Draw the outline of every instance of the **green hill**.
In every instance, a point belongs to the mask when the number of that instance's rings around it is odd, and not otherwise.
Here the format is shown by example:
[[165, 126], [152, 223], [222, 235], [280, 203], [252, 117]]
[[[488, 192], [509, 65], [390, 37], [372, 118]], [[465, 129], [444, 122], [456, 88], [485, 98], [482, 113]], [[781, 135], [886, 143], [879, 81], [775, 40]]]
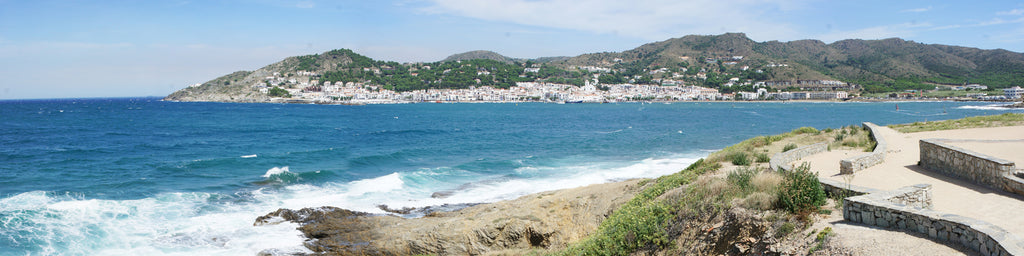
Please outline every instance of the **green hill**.
[[[843, 40], [829, 44], [816, 40], [754, 42], [741, 32], [707, 36], [693, 35], [646, 44], [623, 52], [606, 52], [585, 54], [573, 57], [551, 57], [528, 60], [511, 58], [489, 51], [474, 51], [453, 55], [439, 62], [425, 63], [403, 63], [375, 60], [346, 49], [333, 50], [320, 54], [290, 57], [252, 72], [237, 72], [171, 94], [165, 99], [187, 101], [265, 101], [267, 97], [257, 91], [260, 86], [290, 88], [319, 85], [325, 82], [361, 83], [398, 91], [479, 86], [510, 87], [516, 82], [537, 81], [583, 85], [584, 81], [599, 75], [601, 83], [619, 83], [658, 84], [667, 79], [719, 89], [729, 78], [757, 81], [836, 80], [863, 85], [864, 90], [870, 92], [902, 91], [908, 89], [932, 89], [937, 84], [959, 85], [969, 83], [983, 84], [995, 89], [1024, 84], [1024, 54], [1002, 50], [987, 50], [965, 47], [917, 43], [896, 38], [877, 40]], [[727, 90], [749, 90], [753, 88], [731, 88]]]

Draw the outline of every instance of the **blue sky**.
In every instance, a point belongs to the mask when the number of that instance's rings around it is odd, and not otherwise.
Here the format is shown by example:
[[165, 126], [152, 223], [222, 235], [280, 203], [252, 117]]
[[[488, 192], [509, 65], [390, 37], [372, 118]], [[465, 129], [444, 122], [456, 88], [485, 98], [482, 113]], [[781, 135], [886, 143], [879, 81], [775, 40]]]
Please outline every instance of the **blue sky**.
[[193, 83], [200, 83], [237, 70], [254, 70], [289, 56], [311, 54], [344, 47], [376, 59], [404, 62], [436, 61], [452, 54], [474, 50], [491, 50], [512, 57], [572, 56], [585, 53], [628, 50], [643, 44], [693, 34], [707, 35], [741, 31], [756, 41], [815, 39], [829, 43], [844, 39], [877, 39], [895, 37], [931, 44], [943, 44], [1024, 52], [1024, 1], [954, 1], [696, 0], [405, 0], [383, 1], [270, 0], [100, 1], [0, 0], [0, 99], [149, 96], [162, 96]]

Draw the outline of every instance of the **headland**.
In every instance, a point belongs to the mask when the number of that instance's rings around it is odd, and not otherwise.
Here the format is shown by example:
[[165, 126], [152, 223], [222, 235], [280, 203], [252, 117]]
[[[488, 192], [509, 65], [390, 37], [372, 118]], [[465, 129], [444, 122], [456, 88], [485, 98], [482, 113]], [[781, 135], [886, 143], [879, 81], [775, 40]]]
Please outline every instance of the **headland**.
[[[1024, 140], [1024, 115], [1005, 114], [1005, 118], [1019, 121], [989, 125], [1014, 125], [1003, 127], [977, 128], [915, 133], [901, 133], [886, 127], [852, 126], [822, 130], [806, 127], [785, 134], [756, 137], [714, 153], [678, 173], [655, 179], [632, 180], [528, 195], [514, 200], [472, 206], [456, 211], [431, 213], [421, 218], [408, 219], [394, 216], [375, 216], [329, 207], [294, 210], [283, 209], [260, 218], [255, 225], [271, 225], [284, 221], [297, 222], [308, 240], [307, 247], [319, 254], [443, 254], [494, 255], [608, 253], [731, 255], [765, 254], [770, 255], [943, 255], [989, 253], [993, 251], [952, 240], [948, 229], [945, 239], [909, 231], [895, 225], [865, 224], [850, 217], [850, 207], [863, 207], [859, 199], [827, 189], [830, 198], [813, 211], [792, 211], [781, 193], [794, 185], [793, 171], [770, 170], [770, 160], [792, 152], [809, 152], [789, 164], [810, 163], [809, 171], [819, 173], [813, 184], [844, 184], [848, 187], [864, 187], [871, 191], [893, 191], [909, 185], [927, 183], [929, 204], [921, 209], [950, 213], [985, 221], [1008, 232], [998, 239], [993, 247], [1012, 254], [1016, 245], [998, 245], [999, 241], [1011, 240], [1022, 232], [1014, 223], [1022, 221], [1013, 212], [1024, 207], [1021, 196], [993, 190], [916, 167], [917, 141], [923, 138], [996, 139], [1009, 141]], [[886, 152], [884, 161], [846, 176], [840, 175], [839, 161], [873, 150]], [[803, 148], [822, 147], [818, 154]], [[1008, 147], [1020, 146], [1011, 142]]]

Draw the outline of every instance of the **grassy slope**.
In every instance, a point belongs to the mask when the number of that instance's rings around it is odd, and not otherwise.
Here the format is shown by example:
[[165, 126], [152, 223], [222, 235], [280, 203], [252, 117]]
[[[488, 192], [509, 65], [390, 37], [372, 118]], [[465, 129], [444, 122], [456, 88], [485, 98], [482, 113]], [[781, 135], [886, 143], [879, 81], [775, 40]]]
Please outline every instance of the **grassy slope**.
[[[836, 129], [819, 130], [804, 126], [787, 133], [771, 136], [760, 136], [743, 141], [714, 153], [679, 172], [648, 181], [655, 184], [612, 213], [590, 237], [554, 254], [559, 255], [624, 255], [642, 251], [664, 251], [680, 253], [683, 248], [677, 248], [667, 230], [672, 226], [678, 226], [682, 215], [715, 215], [737, 203], [739, 207], [765, 211], [777, 211], [785, 218], [794, 219], [792, 215], [782, 210], [776, 194], [785, 182], [771, 176], [770, 172], [763, 171], [767, 161], [757, 161], [758, 155], [770, 155], [797, 146], [802, 146], [824, 141], [830, 142], [829, 149], [858, 148], [868, 151], [875, 146], [862, 128], [853, 125]], [[895, 125], [889, 126], [902, 132], [910, 132], [985, 127], [1024, 125], [1024, 114], [1007, 113], [1002, 115], [969, 117], [964, 119]], [[784, 236], [793, 231], [793, 225], [788, 219], [775, 231], [777, 236]], [[738, 155], [747, 158], [746, 165], [735, 165]], [[678, 195], [666, 196], [669, 191], [681, 191]]]
[[901, 132], [908, 133], [930, 131], [945, 130], [974, 128], [1009, 126], [1015, 126], [1024, 125], [1024, 114], [1012, 113], [1005, 113], [1000, 115], [982, 116], [969, 117], [961, 119], [925, 122], [919, 122], [904, 124], [890, 125], [889, 127]]
[[[838, 129], [828, 129], [821, 131], [806, 126], [788, 133], [772, 136], [760, 136], [741, 142], [710, 155], [706, 160], [702, 159], [680, 172], [649, 181], [655, 183], [612, 214], [602, 223], [597, 232], [586, 239], [556, 254], [561, 255], [625, 255], [637, 251], [678, 250], [675, 246], [675, 238], [668, 234], [667, 229], [683, 226], [688, 218], [706, 218], [719, 215], [735, 203], [742, 207], [758, 210], [781, 210], [777, 194], [784, 181], [778, 174], [766, 170], [768, 160], [757, 158], [780, 152], [790, 144], [802, 146], [824, 141], [832, 141], [832, 148], [849, 147], [869, 147], [867, 133], [855, 125]], [[747, 159], [745, 165], [739, 166], [733, 164], [738, 154]], [[780, 211], [782, 222], [789, 223], [788, 219], [794, 217], [784, 211]], [[678, 193], [665, 197], [666, 192], [676, 189]], [[724, 178], [719, 175], [721, 169], [729, 173]]]

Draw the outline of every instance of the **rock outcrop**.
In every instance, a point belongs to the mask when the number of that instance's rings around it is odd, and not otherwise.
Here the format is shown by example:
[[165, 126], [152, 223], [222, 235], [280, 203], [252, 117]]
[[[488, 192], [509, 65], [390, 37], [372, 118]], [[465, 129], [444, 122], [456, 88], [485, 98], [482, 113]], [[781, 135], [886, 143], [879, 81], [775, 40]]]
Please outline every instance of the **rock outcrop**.
[[580, 188], [532, 194], [513, 200], [477, 205], [451, 212], [433, 212], [424, 217], [410, 219], [388, 215], [373, 215], [332, 207], [306, 208], [298, 210], [281, 209], [258, 218], [253, 225], [272, 225], [287, 221], [301, 223], [300, 230], [308, 239], [306, 247], [318, 254], [333, 255], [405, 255], [426, 254], [449, 255], [476, 255], [492, 253], [518, 254], [524, 250], [562, 248], [591, 234], [610, 213], [629, 200], [644, 187], [636, 180], [594, 185]]

